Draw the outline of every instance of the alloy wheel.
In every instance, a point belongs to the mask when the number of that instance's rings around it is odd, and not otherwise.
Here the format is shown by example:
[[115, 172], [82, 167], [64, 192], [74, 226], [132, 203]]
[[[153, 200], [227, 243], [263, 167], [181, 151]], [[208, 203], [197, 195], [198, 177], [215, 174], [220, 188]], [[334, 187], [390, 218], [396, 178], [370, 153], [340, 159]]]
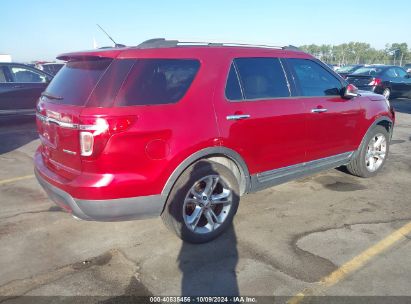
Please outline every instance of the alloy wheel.
[[367, 147], [367, 150], [365, 156], [366, 167], [369, 172], [374, 172], [380, 168], [386, 156], [387, 148], [387, 141], [384, 135], [379, 133], [372, 137]]
[[183, 208], [183, 216], [185, 224], [192, 232], [202, 234], [213, 232], [215, 230], [224, 223], [230, 211], [232, 204], [232, 192], [225, 181], [218, 175], [209, 175], [195, 182], [188, 192], [184, 201]]

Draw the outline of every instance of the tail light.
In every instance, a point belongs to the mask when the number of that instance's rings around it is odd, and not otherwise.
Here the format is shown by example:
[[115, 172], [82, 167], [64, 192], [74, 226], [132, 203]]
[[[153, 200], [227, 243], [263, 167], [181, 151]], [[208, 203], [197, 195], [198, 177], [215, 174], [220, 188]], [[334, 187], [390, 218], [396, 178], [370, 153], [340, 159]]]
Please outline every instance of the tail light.
[[382, 80], [379, 78], [373, 78], [372, 81], [367, 85], [373, 86], [377, 86], [381, 84]]
[[100, 154], [103, 150], [110, 137], [114, 134], [127, 130], [131, 125], [134, 121], [135, 117], [117, 117], [113, 118], [93, 117], [81, 117], [81, 123], [79, 127], [80, 131], [79, 139], [80, 143], [81, 156], [90, 157], [95, 157]]

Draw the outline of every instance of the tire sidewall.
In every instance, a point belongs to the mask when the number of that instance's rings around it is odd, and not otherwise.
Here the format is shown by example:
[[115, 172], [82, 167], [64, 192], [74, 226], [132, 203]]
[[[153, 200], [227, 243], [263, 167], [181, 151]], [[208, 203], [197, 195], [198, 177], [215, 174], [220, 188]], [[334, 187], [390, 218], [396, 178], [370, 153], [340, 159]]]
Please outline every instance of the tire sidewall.
[[[199, 161], [188, 168], [179, 178], [175, 184], [168, 198], [165, 212], [168, 212], [173, 219], [174, 229], [177, 234], [185, 241], [193, 243], [204, 243], [212, 240], [222, 233], [231, 225], [233, 218], [237, 211], [239, 203], [239, 186], [236, 178], [230, 169], [220, 164], [209, 161]], [[195, 233], [186, 226], [183, 216], [183, 211], [184, 201], [188, 192], [194, 184], [202, 178], [209, 175], [218, 175], [226, 184], [232, 192], [232, 204], [228, 215], [223, 224], [222, 224], [212, 232], [204, 234]]]

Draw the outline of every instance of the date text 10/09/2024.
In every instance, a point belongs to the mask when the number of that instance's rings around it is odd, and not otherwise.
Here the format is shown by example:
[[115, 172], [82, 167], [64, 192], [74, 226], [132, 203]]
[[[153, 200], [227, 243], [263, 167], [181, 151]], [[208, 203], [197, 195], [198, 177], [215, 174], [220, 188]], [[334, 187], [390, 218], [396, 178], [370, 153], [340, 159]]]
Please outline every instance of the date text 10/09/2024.
[[215, 297], [211, 296], [179, 297], [170, 297], [163, 296], [159, 297], [150, 297], [150, 302], [153, 303], [257, 303], [256, 297], [240, 296], [235, 296], [231, 297], [217, 296]]

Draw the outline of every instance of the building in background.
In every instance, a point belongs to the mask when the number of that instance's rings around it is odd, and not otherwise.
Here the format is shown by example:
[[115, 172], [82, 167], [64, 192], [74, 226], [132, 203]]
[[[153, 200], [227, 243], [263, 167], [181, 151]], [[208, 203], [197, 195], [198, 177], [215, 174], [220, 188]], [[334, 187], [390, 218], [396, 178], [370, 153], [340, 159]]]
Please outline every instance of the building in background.
[[11, 55], [7, 54], [1, 54], [0, 52], [0, 62], [11, 62], [12, 60], [12, 59]]

